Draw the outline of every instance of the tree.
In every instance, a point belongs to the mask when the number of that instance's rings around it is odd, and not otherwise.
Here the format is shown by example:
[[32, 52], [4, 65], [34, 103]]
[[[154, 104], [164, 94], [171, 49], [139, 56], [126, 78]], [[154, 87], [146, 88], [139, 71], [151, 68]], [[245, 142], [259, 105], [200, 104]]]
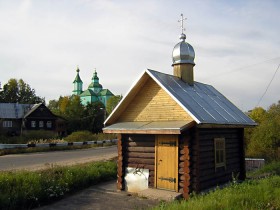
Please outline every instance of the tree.
[[263, 122], [263, 121], [265, 118], [267, 113], [266, 110], [261, 107], [257, 107], [255, 108], [250, 112], [249, 117], [251, 117], [255, 122], [259, 123]]
[[86, 130], [90, 131], [94, 133], [102, 132], [103, 125], [106, 112], [105, 108], [102, 102], [98, 102], [92, 103], [85, 106], [82, 105], [79, 96], [74, 95], [72, 96], [62, 96], [57, 100], [50, 100], [48, 107], [52, 112], [58, 115], [67, 119], [67, 127], [68, 133], [75, 131], [82, 130]]
[[108, 99], [106, 106], [106, 110], [108, 113], [109, 115], [113, 110], [118, 104], [122, 98], [122, 96], [120, 95], [116, 95], [118, 96], [113, 96]]
[[253, 129], [249, 138], [248, 142], [247, 153], [249, 156], [260, 157], [270, 160], [276, 159], [278, 155], [277, 153], [280, 146], [280, 100], [278, 104], [274, 104], [270, 106], [268, 110], [265, 112], [258, 108], [253, 109], [254, 112], [251, 117], [255, 118], [255, 119], [259, 124], [259, 126]]
[[18, 79], [10, 79], [7, 84], [3, 85], [3, 90], [0, 94], [0, 102], [3, 103], [18, 103], [27, 104], [44, 103], [45, 99], [40, 97], [35, 94], [35, 90], [31, 88], [29, 84], [25, 83], [22, 79], [16, 80]]
[[97, 102], [89, 104], [85, 107], [84, 113], [83, 111], [82, 126], [83, 124], [82, 129], [84, 130], [88, 130], [94, 133], [97, 133], [102, 132], [103, 124], [105, 119], [106, 111], [104, 106], [102, 102]]

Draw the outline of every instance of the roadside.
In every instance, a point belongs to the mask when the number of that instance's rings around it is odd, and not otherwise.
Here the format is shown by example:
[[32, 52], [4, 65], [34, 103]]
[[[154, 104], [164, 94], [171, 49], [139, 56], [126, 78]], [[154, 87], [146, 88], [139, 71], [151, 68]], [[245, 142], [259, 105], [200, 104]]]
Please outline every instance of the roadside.
[[77, 142], [73, 142], [67, 143], [69, 142], [57, 143], [50, 143], [30, 144], [0, 144], [0, 156], [2, 156], [12, 154], [19, 154], [30, 153], [43, 152], [58, 151], [69, 150], [86, 149], [98, 147], [102, 147], [116, 145], [116, 140], [105, 140], [103, 141], [95, 141]]
[[158, 200], [154, 200], [136, 196], [123, 191], [119, 192], [116, 188], [116, 181], [104, 182], [81, 191], [66, 198], [46, 206], [39, 207], [38, 210], [76, 210], [74, 209], [85, 210], [91, 209], [98, 210], [114, 210], [116, 209], [121, 210], [146, 209], [157, 205], [161, 202]]
[[53, 166], [67, 166], [96, 161], [109, 160], [117, 156], [117, 146], [109, 146], [107, 147], [97, 147], [88, 149], [76, 150], [70, 150], [46, 152], [35, 153], [21, 154], [8, 155], [4, 156], [0, 156], [0, 171], [15, 170], [39, 170], [49, 168]]

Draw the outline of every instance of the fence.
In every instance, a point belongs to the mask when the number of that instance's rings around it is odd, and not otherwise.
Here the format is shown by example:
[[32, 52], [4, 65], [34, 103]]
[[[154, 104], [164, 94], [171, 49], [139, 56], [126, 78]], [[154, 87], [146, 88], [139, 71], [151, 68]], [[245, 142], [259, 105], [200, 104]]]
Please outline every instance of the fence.
[[78, 142], [74, 142], [56, 143], [47, 143], [29, 144], [0, 144], [0, 149], [7, 149], [20, 148], [37, 147], [53, 147], [58, 146], [56, 147], [63, 146], [76, 146], [85, 145], [96, 144], [113, 143], [117, 143], [117, 139], [113, 139], [113, 140], [93, 141]]
[[245, 158], [246, 170], [246, 171], [250, 171], [253, 170], [258, 169], [264, 166], [265, 163], [265, 159], [249, 158]]

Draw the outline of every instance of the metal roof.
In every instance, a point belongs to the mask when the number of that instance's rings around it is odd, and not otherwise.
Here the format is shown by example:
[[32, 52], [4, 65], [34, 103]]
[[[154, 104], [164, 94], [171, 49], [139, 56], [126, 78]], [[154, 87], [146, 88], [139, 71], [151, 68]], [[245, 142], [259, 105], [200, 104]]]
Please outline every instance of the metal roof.
[[33, 106], [33, 104], [27, 104], [9, 103], [0, 103], [0, 118], [5, 119], [18, 119], [23, 118], [24, 115], [30, 111], [30, 110]]
[[185, 111], [189, 113], [198, 124], [218, 124], [233, 125], [237, 125], [252, 126], [257, 124], [240, 110], [224, 96], [213, 87], [213, 86], [197, 82], [194, 82], [194, 86], [191, 86], [174, 76], [147, 69], [146, 71], [162, 88], [166, 90], [171, 97], [178, 102]]
[[157, 122], [121, 122], [108, 126], [104, 128], [103, 129], [104, 132], [108, 133], [112, 132], [113, 133], [135, 133], [142, 134], [146, 133], [153, 134], [159, 133], [172, 134], [180, 134], [182, 130], [183, 130], [188, 127], [191, 126], [194, 121], [159, 121]]

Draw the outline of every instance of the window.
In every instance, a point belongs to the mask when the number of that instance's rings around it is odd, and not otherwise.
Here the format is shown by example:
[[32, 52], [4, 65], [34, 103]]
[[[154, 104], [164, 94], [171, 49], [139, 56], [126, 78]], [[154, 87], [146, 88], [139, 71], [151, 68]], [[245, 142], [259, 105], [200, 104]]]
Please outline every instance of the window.
[[226, 165], [225, 148], [225, 138], [216, 138], [214, 139], [215, 153], [215, 168], [221, 167], [225, 167], [226, 169]]
[[12, 127], [12, 121], [3, 121], [3, 127]]
[[51, 128], [52, 126], [52, 122], [51, 121], [47, 121], [47, 128]]
[[39, 127], [42, 128], [44, 127], [44, 122], [43, 121], [39, 121]]
[[31, 121], [31, 127], [34, 128], [36, 127], [36, 121]]

